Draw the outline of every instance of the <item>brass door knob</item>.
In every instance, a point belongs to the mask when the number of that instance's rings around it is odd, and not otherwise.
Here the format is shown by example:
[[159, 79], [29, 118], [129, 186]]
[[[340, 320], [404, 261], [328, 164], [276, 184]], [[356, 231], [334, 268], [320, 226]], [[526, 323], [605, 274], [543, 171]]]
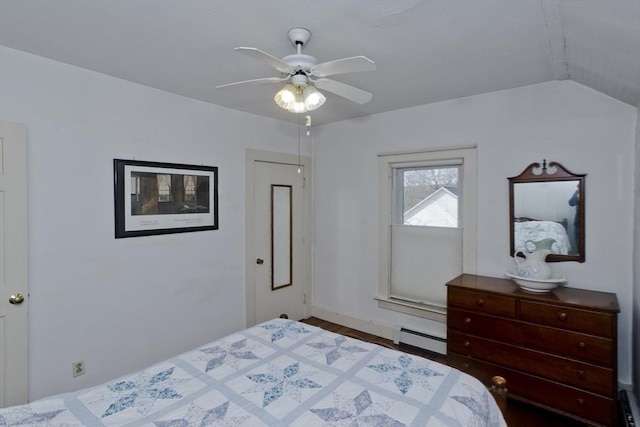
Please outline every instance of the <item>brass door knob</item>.
[[256, 262], [258, 265], [262, 265], [264, 262], [264, 260], [260, 258], [257, 258]]
[[24, 296], [22, 294], [18, 293], [16, 294], [14, 294], [10, 295], [9, 302], [12, 304], [17, 305], [21, 304], [24, 300]]

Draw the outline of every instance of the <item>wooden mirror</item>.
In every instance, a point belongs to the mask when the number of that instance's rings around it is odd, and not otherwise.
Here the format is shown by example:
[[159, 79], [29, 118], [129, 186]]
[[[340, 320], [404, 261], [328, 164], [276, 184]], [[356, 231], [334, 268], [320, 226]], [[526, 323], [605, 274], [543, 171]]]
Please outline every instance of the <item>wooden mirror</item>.
[[585, 174], [579, 175], [570, 172], [560, 164], [556, 162], [547, 163], [545, 158], [542, 163], [531, 163], [520, 175], [509, 178], [510, 218], [510, 254], [545, 248], [553, 252], [545, 258], [547, 262], [573, 261], [585, 262]]

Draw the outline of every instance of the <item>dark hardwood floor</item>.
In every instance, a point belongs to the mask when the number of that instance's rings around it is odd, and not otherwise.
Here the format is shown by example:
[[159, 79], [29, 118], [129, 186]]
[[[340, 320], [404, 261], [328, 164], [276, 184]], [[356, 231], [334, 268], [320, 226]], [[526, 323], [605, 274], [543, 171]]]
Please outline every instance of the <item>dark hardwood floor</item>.
[[[509, 427], [583, 427], [586, 425], [576, 421], [532, 406], [515, 400], [509, 399], [508, 404], [508, 409], [505, 418]], [[446, 364], [446, 356], [434, 353], [404, 344], [395, 345], [392, 341], [370, 334], [316, 318], [313, 317], [303, 320], [303, 322], [334, 332], [369, 342], [396, 349], [409, 353], [421, 356], [441, 363]]]

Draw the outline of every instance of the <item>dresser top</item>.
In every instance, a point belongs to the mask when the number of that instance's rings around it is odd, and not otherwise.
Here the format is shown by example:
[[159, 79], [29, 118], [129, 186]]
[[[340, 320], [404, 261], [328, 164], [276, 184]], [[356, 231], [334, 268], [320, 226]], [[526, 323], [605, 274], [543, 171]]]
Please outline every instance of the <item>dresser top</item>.
[[553, 304], [559, 304], [581, 308], [587, 308], [618, 313], [620, 310], [617, 300], [616, 294], [605, 292], [587, 290], [562, 286], [554, 289], [547, 293], [537, 293], [525, 291], [509, 279], [499, 278], [469, 274], [462, 274], [446, 284], [450, 286], [516, 297], [520, 299], [538, 301]]

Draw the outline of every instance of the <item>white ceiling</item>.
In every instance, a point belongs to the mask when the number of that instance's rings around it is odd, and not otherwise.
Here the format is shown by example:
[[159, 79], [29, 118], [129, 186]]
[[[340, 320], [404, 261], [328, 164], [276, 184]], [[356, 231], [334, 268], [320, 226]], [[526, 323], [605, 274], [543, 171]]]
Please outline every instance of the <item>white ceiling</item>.
[[280, 85], [273, 83], [218, 89], [214, 86], [241, 80], [279, 76], [278, 72], [264, 63], [232, 51], [237, 46], [255, 47], [280, 58], [295, 51], [286, 34], [291, 27], [307, 27], [313, 35], [303, 52], [314, 56], [321, 62], [364, 54], [376, 62], [376, 72], [338, 75], [331, 78], [374, 93], [373, 100], [362, 106], [326, 92], [327, 103], [311, 115], [316, 125], [477, 94], [567, 78], [637, 107], [640, 102], [640, 0], [302, 0], [0, 0], [0, 41], [2, 45], [218, 105], [268, 117], [296, 122], [299, 116], [280, 109], [272, 100]]

